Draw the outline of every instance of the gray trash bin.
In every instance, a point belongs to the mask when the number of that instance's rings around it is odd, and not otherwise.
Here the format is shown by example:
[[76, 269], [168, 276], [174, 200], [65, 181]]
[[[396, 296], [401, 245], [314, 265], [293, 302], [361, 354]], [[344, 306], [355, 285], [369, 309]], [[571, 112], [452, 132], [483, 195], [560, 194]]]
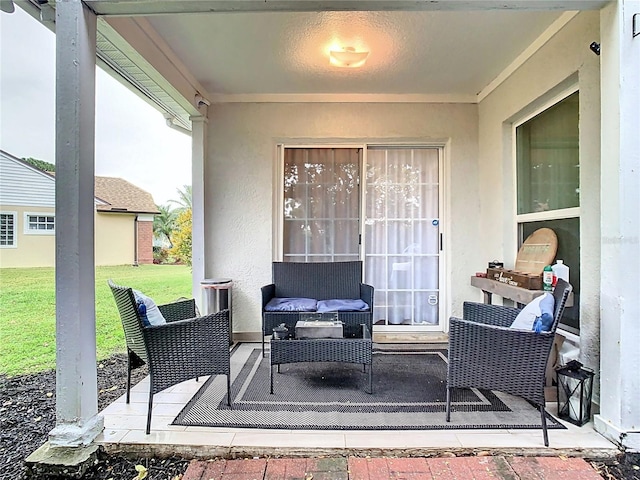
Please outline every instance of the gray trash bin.
[[233, 341], [232, 302], [232, 280], [228, 278], [213, 278], [201, 280], [201, 286], [203, 291], [202, 306], [205, 315], [216, 313], [224, 309], [229, 309], [229, 317], [230, 345]]

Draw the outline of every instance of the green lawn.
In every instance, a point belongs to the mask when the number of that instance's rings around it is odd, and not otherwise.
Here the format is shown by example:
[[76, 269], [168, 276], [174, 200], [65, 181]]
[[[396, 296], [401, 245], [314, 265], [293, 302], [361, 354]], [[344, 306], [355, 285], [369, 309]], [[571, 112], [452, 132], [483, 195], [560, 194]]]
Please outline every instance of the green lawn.
[[[55, 367], [55, 274], [53, 268], [23, 268], [19, 269], [0, 269], [0, 337], [2, 345], [0, 349], [0, 374], [14, 375], [41, 371]], [[114, 300], [106, 280], [110, 278], [117, 283], [135, 288], [150, 296], [159, 304], [170, 302], [180, 297], [191, 297], [191, 272], [188, 266], [160, 265], [142, 265], [138, 267], [122, 266], [96, 267], [96, 319], [98, 360], [107, 357], [116, 352], [125, 352], [125, 346], [123, 330]]]

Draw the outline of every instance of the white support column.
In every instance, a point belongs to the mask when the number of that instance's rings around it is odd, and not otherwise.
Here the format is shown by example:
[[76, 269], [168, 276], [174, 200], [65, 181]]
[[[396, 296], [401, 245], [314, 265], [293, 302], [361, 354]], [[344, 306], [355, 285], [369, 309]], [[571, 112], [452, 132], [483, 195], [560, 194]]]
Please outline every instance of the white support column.
[[600, 414], [595, 417], [595, 427], [602, 434], [627, 450], [640, 452], [640, 350], [637, 346], [640, 342], [640, 36], [633, 37], [633, 16], [636, 15], [636, 30], [640, 29], [640, 0], [619, 0], [608, 5], [601, 11], [601, 107], [602, 111], [601, 188], [602, 192], [601, 217], [602, 238], [601, 253], [601, 397]]
[[94, 229], [94, 177], [96, 17], [80, 0], [66, 0], [56, 2], [56, 271], [56, 427], [50, 432], [49, 441], [53, 447], [70, 447], [88, 445], [103, 430], [103, 420], [97, 413], [96, 327], [95, 314]]
[[203, 314], [202, 294], [200, 282], [206, 277], [205, 230], [205, 164], [207, 153], [207, 127], [208, 121], [206, 116], [191, 116], [192, 126], [192, 293]]

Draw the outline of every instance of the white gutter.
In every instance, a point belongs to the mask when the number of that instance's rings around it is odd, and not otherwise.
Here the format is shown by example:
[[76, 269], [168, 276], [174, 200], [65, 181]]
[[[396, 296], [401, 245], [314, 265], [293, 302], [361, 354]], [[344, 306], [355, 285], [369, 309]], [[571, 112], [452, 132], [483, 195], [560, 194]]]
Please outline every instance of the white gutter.
[[165, 114], [164, 116], [166, 121], [166, 125], [169, 127], [189, 136], [191, 136], [191, 131], [185, 128], [181, 125], [177, 123], [175, 118], [169, 114]]

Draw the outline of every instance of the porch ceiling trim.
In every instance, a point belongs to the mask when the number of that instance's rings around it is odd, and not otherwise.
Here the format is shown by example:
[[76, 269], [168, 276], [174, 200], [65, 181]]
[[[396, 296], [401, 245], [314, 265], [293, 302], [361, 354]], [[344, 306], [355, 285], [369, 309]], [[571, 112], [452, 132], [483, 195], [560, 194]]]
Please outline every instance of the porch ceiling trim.
[[213, 94], [210, 99], [214, 103], [477, 103], [477, 96], [459, 94], [455, 95], [443, 94], [379, 94], [375, 93], [369, 94], [306, 94]]
[[454, 11], [504, 9], [509, 10], [597, 10], [610, 2], [606, 0], [459, 0], [422, 1], [392, 0], [342, 0], [338, 1], [308, 0], [122, 0], [115, 2], [111, 0], [85, 0], [85, 3], [99, 15], [142, 15], [215, 12], [253, 12], [268, 11], [295, 12], [318, 11], [414, 11], [443, 10]]

